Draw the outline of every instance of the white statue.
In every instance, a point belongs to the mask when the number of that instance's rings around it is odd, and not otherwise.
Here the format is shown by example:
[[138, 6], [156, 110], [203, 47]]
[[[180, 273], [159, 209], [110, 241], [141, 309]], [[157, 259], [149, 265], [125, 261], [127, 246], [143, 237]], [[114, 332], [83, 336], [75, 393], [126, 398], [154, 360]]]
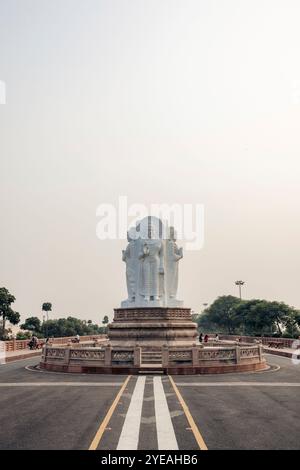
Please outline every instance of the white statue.
[[183, 253], [182, 248], [178, 248], [176, 243], [175, 232], [174, 227], [170, 227], [170, 239], [166, 241], [167, 247], [167, 252], [168, 274], [167, 282], [168, 284], [168, 293], [170, 298], [175, 298], [177, 293], [178, 285], [178, 261], [183, 257]]
[[121, 306], [125, 308], [132, 307], [177, 307], [182, 306], [182, 301], [176, 300], [177, 289], [178, 285], [178, 261], [183, 257], [182, 248], [178, 248], [173, 227], [170, 228], [168, 239], [163, 239], [165, 232], [161, 221], [155, 217], [146, 217], [133, 229], [131, 229], [132, 233], [128, 233], [128, 244], [126, 248], [123, 252], [122, 258], [126, 263], [126, 273], [128, 296], [128, 300], [122, 302]]
[[130, 233], [127, 231], [127, 236], [128, 244], [126, 250], [122, 250], [122, 259], [126, 264], [126, 276], [128, 296], [128, 301], [132, 302], [135, 300], [136, 284], [136, 279], [135, 275], [136, 269], [136, 265], [135, 254], [136, 248], [134, 240], [130, 237]]
[[160, 276], [164, 274], [163, 259], [163, 245], [160, 240], [150, 239], [143, 243], [139, 258], [141, 260], [140, 269], [139, 288], [139, 293], [144, 297], [145, 301], [155, 300], [159, 301], [162, 292]]

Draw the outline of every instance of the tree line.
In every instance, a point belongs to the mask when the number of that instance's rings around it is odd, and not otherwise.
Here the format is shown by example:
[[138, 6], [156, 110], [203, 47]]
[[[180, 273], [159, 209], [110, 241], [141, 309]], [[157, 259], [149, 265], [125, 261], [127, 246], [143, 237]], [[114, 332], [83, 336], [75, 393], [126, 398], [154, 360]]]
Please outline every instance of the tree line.
[[[40, 338], [45, 337], [60, 337], [80, 335], [80, 336], [101, 334], [106, 333], [107, 325], [109, 321], [107, 314], [103, 318], [101, 327], [90, 320], [83, 320], [70, 316], [66, 318], [52, 319], [48, 319], [48, 312], [52, 310], [52, 304], [49, 302], [44, 302], [42, 306], [42, 310], [47, 313], [47, 320], [42, 322], [39, 318], [34, 316], [28, 317], [20, 327], [23, 331], [17, 332], [16, 339], [26, 339], [32, 336], [33, 334]], [[16, 299], [6, 288], [2, 287], [0, 290], [0, 340], [9, 339], [10, 330], [7, 324], [18, 325], [20, 321], [20, 313], [13, 310], [12, 305]]]
[[230, 295], [228, 296], [220, 296], [207, 308], [200, 315], [196, 315], [194, 319], [198, 324], [199, 330], [209, 332], [216, 332], [228, 334], [233, 334], [259, 336], [280, 336], [296, 338], [300, 335], [300, 311], [282, 302], [272, 301], [268, 301], [260, 299], [244, 300]]

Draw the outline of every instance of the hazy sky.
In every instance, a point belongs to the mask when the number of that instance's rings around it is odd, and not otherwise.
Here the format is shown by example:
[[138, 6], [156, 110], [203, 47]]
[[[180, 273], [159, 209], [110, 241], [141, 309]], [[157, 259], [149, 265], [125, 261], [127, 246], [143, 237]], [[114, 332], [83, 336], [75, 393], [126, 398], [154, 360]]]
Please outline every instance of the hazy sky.
[[8, 288], [18, 298], [14, 306], [23, 316], [40, 315], [42, 301], [53, 302], [53, 317], [72, 315], [99, 321], [126, 297], [125, 277], [121, 254], [126, 241], [99, 241], [96, 236], [96, 207], [103, 202], [117, 203], [119, 195], [127, 195], [129, 203], [202, 203], [205, 207], [205, 243], [202, 251], [186, 252], [180, 267], [180, 294], [187, 306], [199, 311], [203, 303], [225, 294], [237, 294], [235, 279], [245, 279], [244, 297], [282, 300], [300, 308], [300, 269], [300, 59], [300, 4], [298, 0], [43, 0], [0, 0], [0, 79], [6, 83], [6, 105], [0, 105], [0, 190], [1, 231], [0, 285]]

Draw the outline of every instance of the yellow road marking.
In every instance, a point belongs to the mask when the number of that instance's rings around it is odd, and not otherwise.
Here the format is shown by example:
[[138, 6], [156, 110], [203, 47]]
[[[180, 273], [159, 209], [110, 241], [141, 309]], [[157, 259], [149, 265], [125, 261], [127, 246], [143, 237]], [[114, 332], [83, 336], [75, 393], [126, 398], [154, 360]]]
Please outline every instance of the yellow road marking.
[[99, 444], [103, 434], [111, 418], [116, 407], [117, 406], [122, 394], [128, 383], [131, 377], [130, 374], [126, 379], [118, 393], [114, 401], [108, 411], [105, 417], [96, 433], [92, 442], [89, 448], [89, 450], [96, 450]]
[[179, 401], [183, 409], [187, 419], [195, 438], [198, 445], [201, 450], [208, 450], [208, 449], [200, 432], [190, 412], [188, 407], [185, 402], [176, 385], [174, 381], [171, 376], [168, 376], [176, 394]]

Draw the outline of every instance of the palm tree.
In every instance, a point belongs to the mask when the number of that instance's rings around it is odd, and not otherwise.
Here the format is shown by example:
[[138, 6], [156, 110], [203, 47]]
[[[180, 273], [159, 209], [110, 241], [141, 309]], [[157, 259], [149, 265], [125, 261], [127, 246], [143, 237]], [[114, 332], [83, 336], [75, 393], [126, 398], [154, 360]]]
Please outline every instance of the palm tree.
[[[48, 302], [46, 302], [42, 304], [42, 311], [45, 311], [47, 316], [47, 323], [49, 318], [48, 316], [48, 312], [51, 311], [52, 311], [52, 303]], [[48, 337], [48, 326], [46, 323], [46, 337]]]
[[103, 326], [104, 324], [105, 330], [105, 334], [107, 331], [107, 324], [109, 323], [109, 319], [107, 315], [105, 315], [102, 321]]

